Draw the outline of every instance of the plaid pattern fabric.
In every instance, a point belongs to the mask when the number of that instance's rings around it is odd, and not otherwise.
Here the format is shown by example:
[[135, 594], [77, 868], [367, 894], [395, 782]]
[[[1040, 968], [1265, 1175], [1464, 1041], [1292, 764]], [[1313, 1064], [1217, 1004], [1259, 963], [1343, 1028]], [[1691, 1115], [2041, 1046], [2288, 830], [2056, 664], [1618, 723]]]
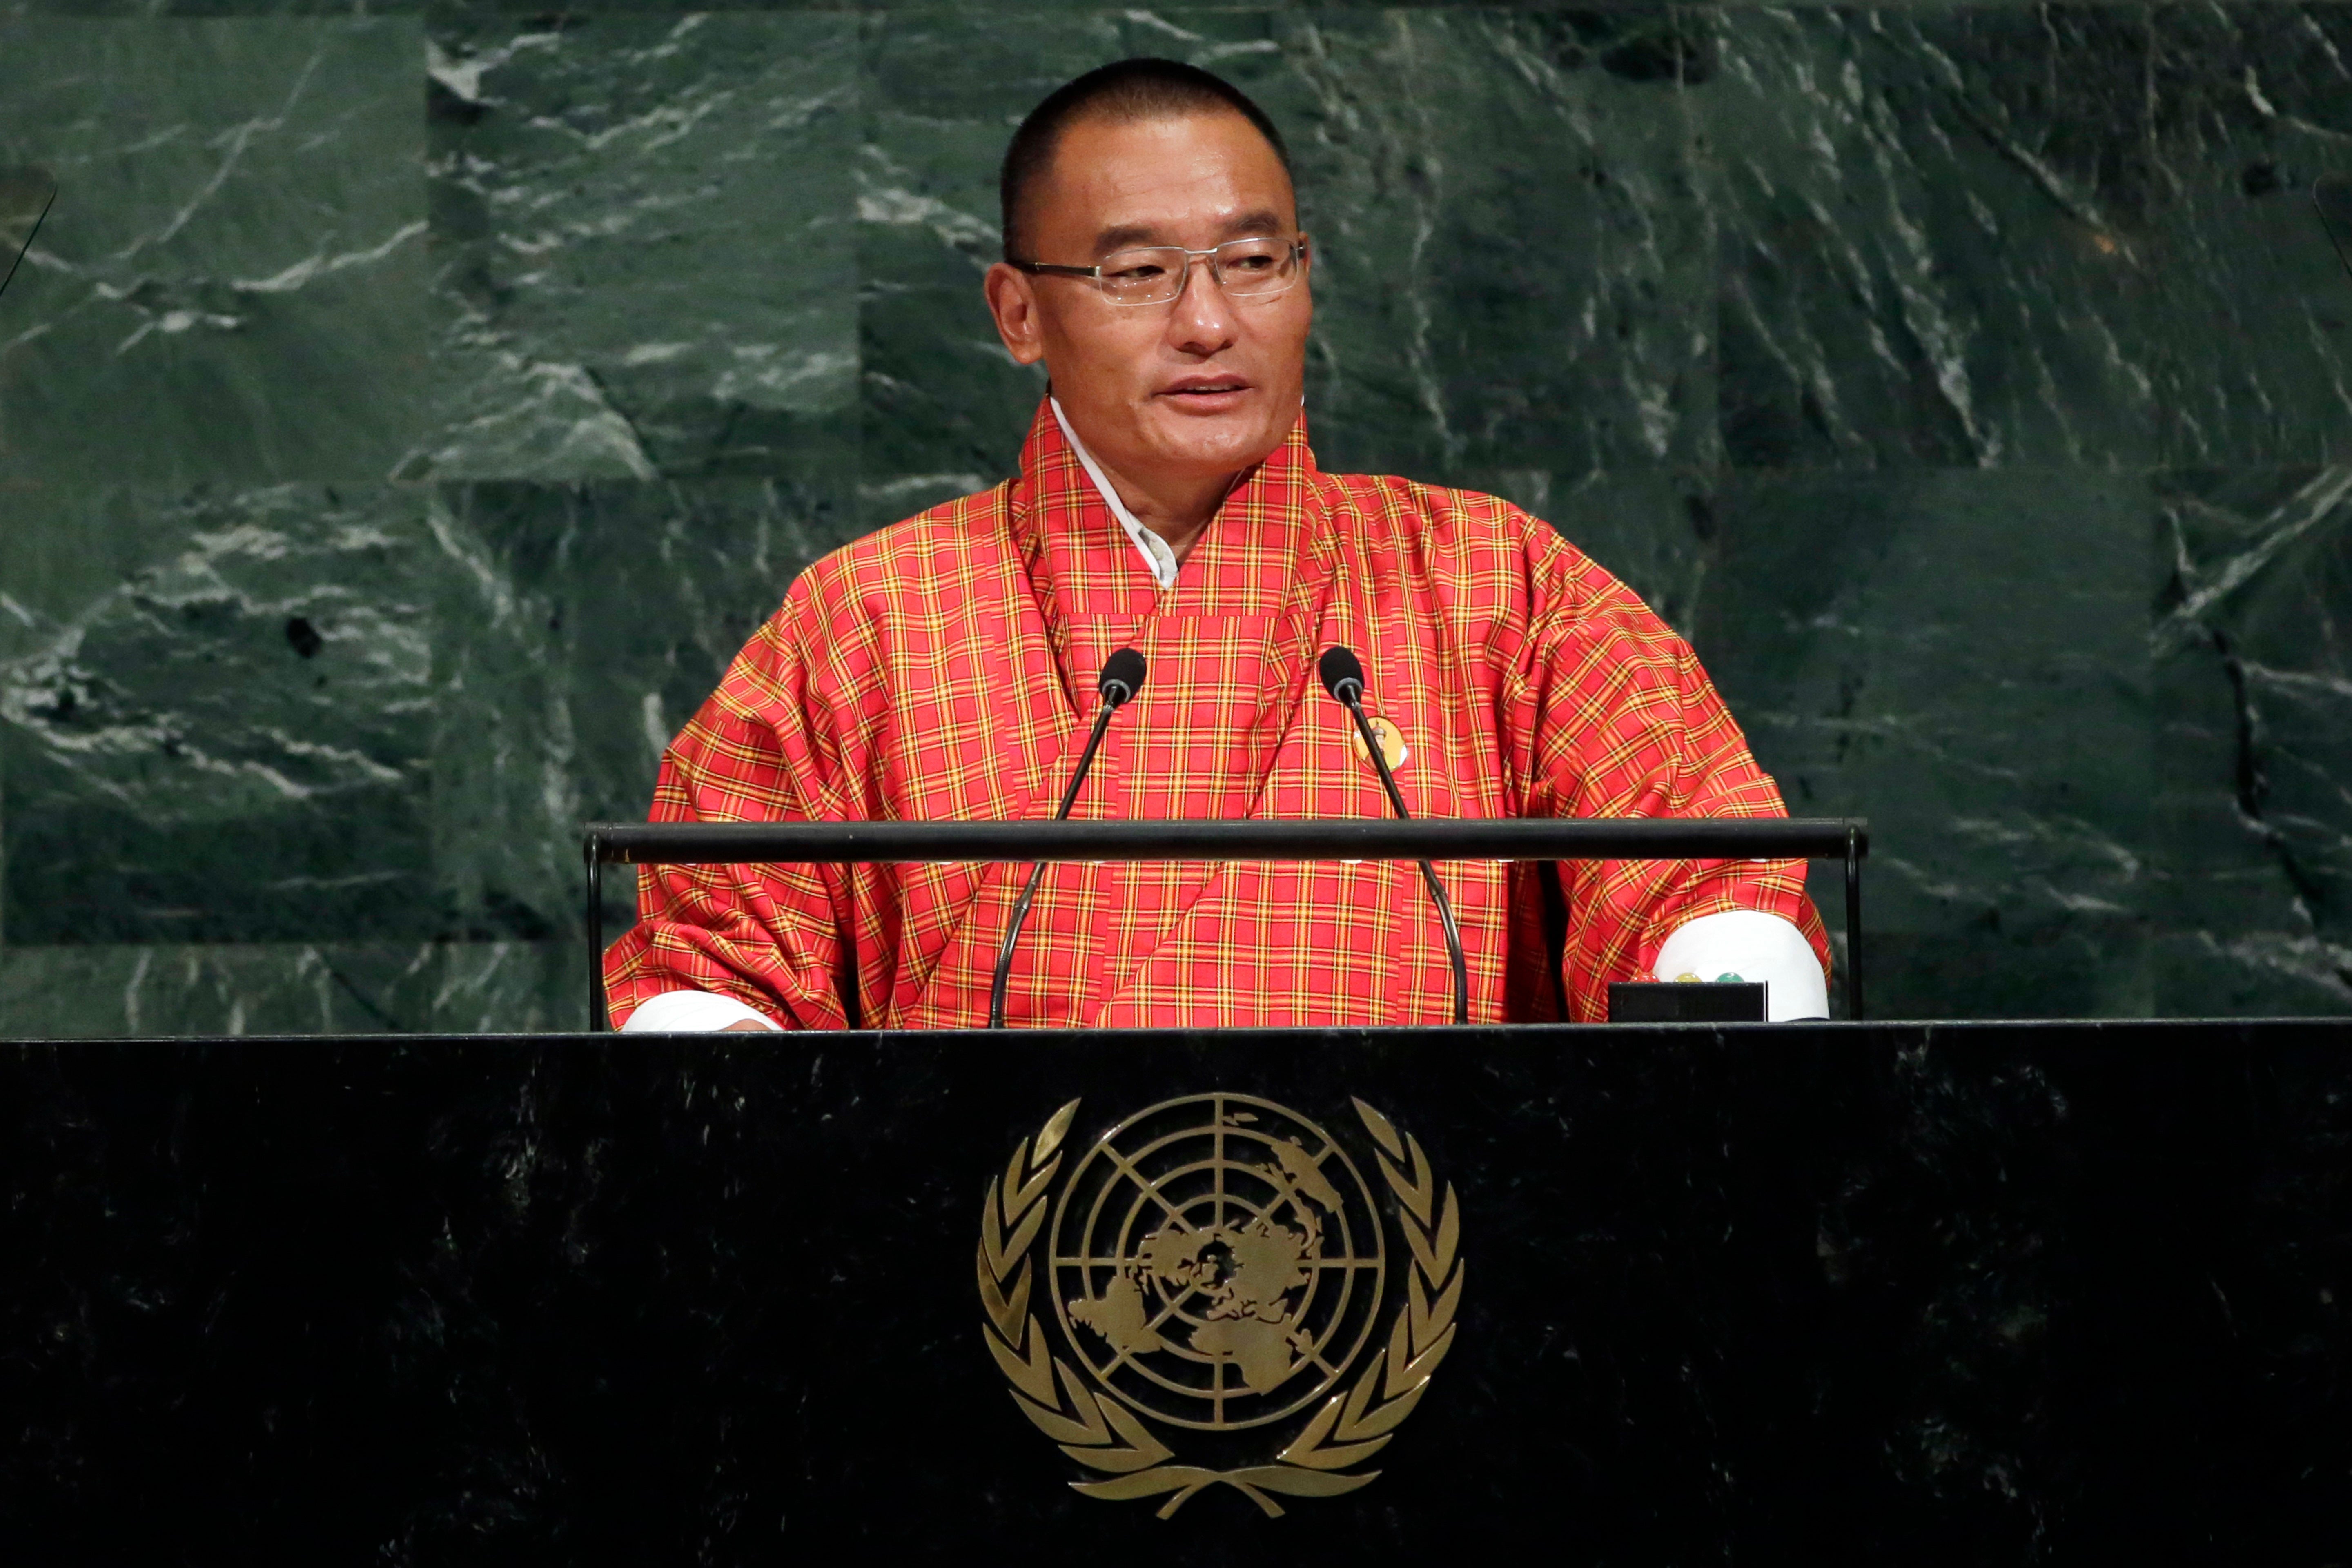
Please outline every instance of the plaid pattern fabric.
[[[1783, 805], [1688, 647], [1628, 590], [1542, 523], [1498, 499], [1381, 477], [1322, 474], [1299, 428], [1230, 495], [1170, 591], [1160, 592], [1042, 405], [1015, 479], [858, 540], [805, 571], [664, 759], [654, 820], [1003, 819], [1050, 816], [1094, 716], [1096, 674], [1109, 653], [1131, 643], [1150, 661], [1142, 692], [1118, 715], [1073, 816], [1139, 818], [1386, 816], [1379, 780], [1314, 673], [1321, 649], [1340, 643], [1363, 658], [1370, 710], [1399, 726], [1410, 751], [1397, 778], [1415, 816], [1781, 816]], [[1103, 1026], [1439, 1023], [1451, 1018], [1451, 974], [1439, 923], [1412, 865], [1217, 864], [1049, 866], [1011, 973], [1008, 1024]], [[736, 996], [788, 1026], [947, 1027], [983, 1026], [995, 953], [1026, 868], [1003, 865], [649, 868], [640, 877], [640, 922], [606, 954], [607, 993], [617, 1021], [650, 996], [684, 986]], [[1718, 910], [1759, 909], [1799, 921], [1827, 965], [1827, 946], [1796, 862], [1568, 862], [1567, 1002], [1579, 1021], [1605, 1016], [1607, 982], [1643, 974], [1678, 923]], [[1473, 861], [1438, 866], [1457, 909], [1477, 1020], [1556, 1016], [1534, 868]]]

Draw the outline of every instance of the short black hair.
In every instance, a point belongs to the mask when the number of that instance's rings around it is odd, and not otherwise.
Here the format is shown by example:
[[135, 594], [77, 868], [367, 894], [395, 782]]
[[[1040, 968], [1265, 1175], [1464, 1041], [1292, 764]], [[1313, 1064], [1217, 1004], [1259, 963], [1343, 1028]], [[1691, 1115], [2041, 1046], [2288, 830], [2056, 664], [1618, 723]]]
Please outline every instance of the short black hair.
[[1251, 98], [1224, 79], [1198, 67], [1162, 58], [1136, 57], [1097, 68], [1059, 87], [1030, 112], [1014, 133], [1003, 162], [1000, 179], [1003, 253], [1006, 259], [1039, 259], [1024, 254], [1023, 211], [1035, 184], [1047, 173], [1063, 132], [1081, 119], [1098, 115], [1120, 122], [1220, 111], [1237, 112], [1265, 138], [1287, 175], [1292, 172], [1287, 149], [1275, 123]]

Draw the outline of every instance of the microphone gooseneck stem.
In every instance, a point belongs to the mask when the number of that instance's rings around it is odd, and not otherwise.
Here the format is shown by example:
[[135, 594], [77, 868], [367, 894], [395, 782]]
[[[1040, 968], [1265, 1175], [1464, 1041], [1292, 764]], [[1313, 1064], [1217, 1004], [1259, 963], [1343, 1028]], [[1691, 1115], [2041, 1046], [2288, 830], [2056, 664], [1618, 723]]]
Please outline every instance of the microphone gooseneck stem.
[[[992, 982], [989, 1028], [1002, 1029], [1011, 961], [1031, 906], [1041, 883], [1046, 862], [1035, 862], [1012, 914], [997, 958]], [[1082, 784], [1089, 772], [1118, 704], [1105, 700], [1100, 708], [1087, 743], [1054, 817], [1057, 821], [1067, 819]]]
[[[1454, 1022], [1458, 1025], [1467, 1024], [1467, 987], [1466, 964], [1454, 910], [1431, 862], [1425, 859], [1416, 862], [1438, 913], [1448, 950], [1454, 983]], [[1412, 820], [1378, 738], [1361, 706], [1357, 685], [1350, 680], [1335, 692], [1352, 717], [1399, 820]]]

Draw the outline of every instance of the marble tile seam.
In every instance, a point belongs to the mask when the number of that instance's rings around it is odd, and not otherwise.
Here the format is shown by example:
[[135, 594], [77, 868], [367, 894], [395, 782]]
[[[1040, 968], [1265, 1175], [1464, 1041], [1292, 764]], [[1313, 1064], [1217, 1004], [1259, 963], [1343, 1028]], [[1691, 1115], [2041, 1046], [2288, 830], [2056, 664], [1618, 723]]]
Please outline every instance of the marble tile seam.
[[[2260, 15], [2291, 10], [2341, 11], [2351, 0], [2223, 0], [2215, 5], [2187, 0], [1897, 0], [1857, 5], [1852, 0], [1721, 0], [1696, 5], [1663, 0], [1297, 0], [1291, 4], [1223, 0], [1141, 9], [1104, 5], [1092, 0], [1028, 0], [992, 8], [992, 16], [1013, 26], [1027, 20], [1064, 23], [1074, 17], [1132, 20], [1144, 16], [1307, 18], [1389, 15], [1537, 19], [1549, 16], [1682, 16], [1830, 13], [1921, 16], [2030, 12], [2092, 14], [2137, 12], [2148, 16]], [[966, 19], [971, 6], [952, 0], [908, 0], [908, 4], [834, 3], [830, 0], [779, 0], [773, 4], [702, 5], [681, 0], [586, 0], [552, 10], [529, 0], [470, 5], [447, 0], [194, 0], [160, 4], [132, 0], [18, 0], [0, 5], [0, 27], [17, 21], [84, 22], [105, 25], [223, 22], [360, 24], [422, 18], [428, 27], [504, 21], [651, 22], [693, 16], [718, 19], [830, 16], [885, 22]]]
[[[690, 0], [577, 0], [553, 10], [530, 0], [467, 5], [463, 0], [18, 0], [0, 6], [0, 26], [18, 16], [120, 23], [221, 20], [345, 20], [422, 16], [433, 23], [560, 16], [586, 20], [644, 17], [832, 15], [879, 18], [959, 17], [969, 14], [969, 5], [953, 0], [907, 0], [903, 5], [865, 0], [775, 0], [772, 4], [696, 5]], [[1538, 16], [1549, 13], [1703, 14], [1769, 11], [1951, 12], [2043, 9], [2099, 10], [2189, 8], [2189, 0], [2063, 0], [2053, 8], [2043, 0], [1881, 0], [1875, 5], [1854, 5], [1852, 0], [1717, 0], [1702, 5], [1657, 0], [1207, 0], [1150, 8], [1151, 15], [1284, 16], [1377, 13]], [[1007, 18], [1132, 17], [1139, 8], [1103, 5], [1097, 0], [1020, 0], [991, 10]], [[2289, 4], [2292, 0], [2229, 0], [2226, 10]], [[2352, 4], [2352, 0], [2304, 0], [2318, 9]]]

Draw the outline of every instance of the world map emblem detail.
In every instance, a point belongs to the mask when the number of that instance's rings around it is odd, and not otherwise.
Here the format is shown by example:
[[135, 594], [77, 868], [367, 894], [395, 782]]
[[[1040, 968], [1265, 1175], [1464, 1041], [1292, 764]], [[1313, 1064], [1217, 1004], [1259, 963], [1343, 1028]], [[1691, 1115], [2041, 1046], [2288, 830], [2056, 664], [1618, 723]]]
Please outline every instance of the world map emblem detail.
[[[1273, 1517], [1284, 1512], [1274, 1496], [1333, 1497], [1370, 1483], [1380, 1472], [1360, 1470], [1417, 1405], [1453, 1340], [1462, 1285], [1458, 1202], [1450, 1184], [1440, 1189], [1421, 1146], [1362, 1100], [1352, 1101], [1372, 1178], [1342, 1142], [1300, 1113], [1255, 1096], [1214, 1092], [1170, 1100], [1128, 1116], [1075, 1154], [1063, 1146], [1079, 1102], [1066, 1104], [1020, 1146], [985, 1199], [977, 1268], [989, 1347], [1024, 1415], [1095, 1478], [1072, 1482], [1082, 1494], [1110, 1501], [1164, 1496], [1163, 1519], [1207, 1487], [1231, 1485]], [[1059, 1334], [1049, 1340], [1041, 1289]]]
[[1154, 1107], [1114, 1127], [1080, 1158], [1060, 1194], [1048, 1232], [1054, 1300], [1073, 1348], [1089, 1373], [1139, 1412], [1179, 1426], [1218, 1430], [1279, 1420], [1328, 1389], [1355, 1360], [1371, 1332], [1386, 1271], [1380, 1215], [1356, 1164], [1322, 1128], [1269, 1101], [1241, 1095], [1204, 1095]]

